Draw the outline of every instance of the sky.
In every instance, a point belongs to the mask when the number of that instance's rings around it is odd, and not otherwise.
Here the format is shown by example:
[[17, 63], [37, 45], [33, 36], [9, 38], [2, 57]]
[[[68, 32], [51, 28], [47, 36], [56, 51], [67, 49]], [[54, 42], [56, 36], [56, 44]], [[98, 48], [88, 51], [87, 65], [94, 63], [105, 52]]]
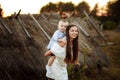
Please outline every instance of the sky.
[[39, 13], [41, 7], [49, 3], [49, 2], [53, 2], [54, 3], [62, 1], [63, 2], [72, 2], [76, 5], [81, 2], [84, 1], [85, 1], [91, 6], [91, 10], [97, 2], [98, 4], [99, 2], [99, 6], [100, 8], [107, 4], [107, 2], [110, 0], [0, 0], [1, 8], [3, 9], [4, 15], [4, 16], [8, 16], [12, 14], [14, 14], [14, 12], [18, 12], [21, 8], [21, 14], [26, 14], [31, 13], [32, 14]]

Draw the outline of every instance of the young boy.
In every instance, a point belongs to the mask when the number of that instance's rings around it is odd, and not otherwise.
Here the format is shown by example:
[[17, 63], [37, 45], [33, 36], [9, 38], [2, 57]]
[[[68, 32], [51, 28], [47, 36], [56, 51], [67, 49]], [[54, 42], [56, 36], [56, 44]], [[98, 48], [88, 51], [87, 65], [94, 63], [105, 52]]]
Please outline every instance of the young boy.
[[[65, 36], [65, 30], [66, 30], [66, 27], [68, 25], [68, 21], [65, 20], [60, 20], [58, 24], [58, 30], [55, 31], [50, 41], [47, 48], [48, 48], [48, 51], [45, 53], [45, 56], [50, 56], [49, 60], [48, 61], [47, 65], [46, 65], [46, 68], [49, 73], [48, 74], [51, 74], [51, 71], [50, 68], [55, 58], [55, 55], [54, 54], [52, 54], [52, 52], [50, 50], [54, 42], [59, 42], [60, 43], [62, 40], [63, 37]], [[51, 55], [51, 56], [50, 55]]]

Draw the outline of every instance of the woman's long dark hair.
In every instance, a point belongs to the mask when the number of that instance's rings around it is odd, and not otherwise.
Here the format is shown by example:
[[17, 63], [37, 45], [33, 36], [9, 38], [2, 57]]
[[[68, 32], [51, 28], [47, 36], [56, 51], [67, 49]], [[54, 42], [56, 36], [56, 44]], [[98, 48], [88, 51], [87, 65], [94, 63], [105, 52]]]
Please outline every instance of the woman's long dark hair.
[[77, 26], [75, 25], [71, 25], [73, 24], [69, 25], [68, 25], [66, 29], [66, 38], [67, 42], [66, 49], [66, 56], [64, 60], [65, 62], [69, 64], [70, 63], [75, 63], [78, 59], [78, 36], [73, 40], [72, 45], [73, 43], [72, 49], [73, 53], [72, 51], [73, 55], [73, 59], [71, 53], [70, 39], [69, 32], [69, 31], [71, 28], [72, 27]]

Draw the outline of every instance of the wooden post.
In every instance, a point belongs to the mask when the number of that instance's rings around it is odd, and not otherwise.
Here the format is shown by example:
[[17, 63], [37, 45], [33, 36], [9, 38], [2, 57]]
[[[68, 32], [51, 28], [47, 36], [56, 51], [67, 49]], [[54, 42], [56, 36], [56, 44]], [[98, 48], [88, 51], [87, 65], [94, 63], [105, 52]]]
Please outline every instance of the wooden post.
[[11, 34], [12, 34], [12, 32], [4, 22], [0, 16], [0, 21], [7, 31]]
[[45, 35], [50, 41], [50, 37], [41, 26], [38, 22], [31, 13], [30, 15], [29, 13], [30, 16], [35, 22]]
[[17, 19], [21, 11], [21, 8], [15, 17]]
[[92, 23], [93, 27], [96, 31], [102, 38], [102, 39], [106, 41], [107, 40], [101, 32], [100, 32], [95, 24], [85, 11], [84, 12], [84, 13], [90, 22]]
[[31, 36], [27, 30], [24, 26], [24, 24], [19, 17], [18, 15], [17, 18], [17, 19], [25, 32], [28, 37], [31, 38]]
[[48, 19], [42, 14], [41, 13], [41, 17], [42, 17], [46, 20]]
[[79, 24], [75, 21], [74, 20], [75, 23], [80, 29], [83, 33], [84, 35], [85, 33], [85, 36], [89, 37], [90, 36]]

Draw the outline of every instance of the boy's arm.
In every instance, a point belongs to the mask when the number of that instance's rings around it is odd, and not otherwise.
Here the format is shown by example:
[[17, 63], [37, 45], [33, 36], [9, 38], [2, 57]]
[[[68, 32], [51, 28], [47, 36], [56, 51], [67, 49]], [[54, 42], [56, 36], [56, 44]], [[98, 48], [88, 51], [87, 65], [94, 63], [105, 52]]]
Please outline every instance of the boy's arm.
[[59, 37], [59, 33], [58, 30], [54, 32], [53, 36], [53, 40], [57, 42], [58, 42]]
[[49, 50], [50, 51], [46, 51], [44, 55], [45, 56], [50, 56], [51, 55], [51, 51]]

